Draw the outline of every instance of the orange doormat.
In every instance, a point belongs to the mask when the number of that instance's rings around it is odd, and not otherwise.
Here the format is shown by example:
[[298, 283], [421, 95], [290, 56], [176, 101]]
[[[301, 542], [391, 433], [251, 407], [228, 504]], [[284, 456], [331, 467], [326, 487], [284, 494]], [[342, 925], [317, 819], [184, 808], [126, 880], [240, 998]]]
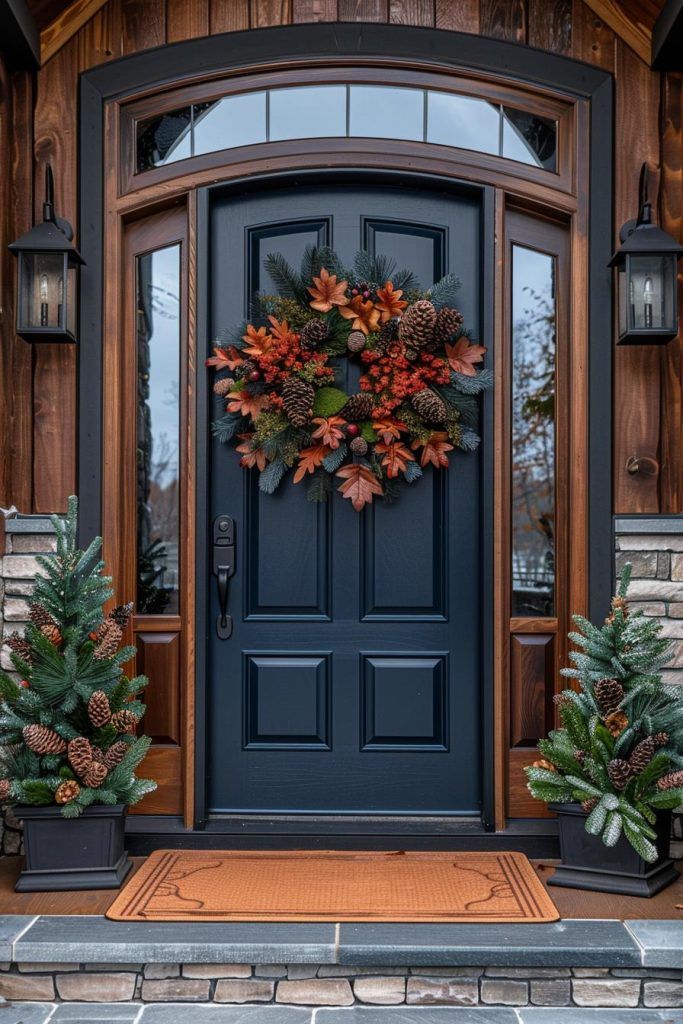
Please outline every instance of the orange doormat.
[[551, 922], [560, 916], [525, 855], [515, 852], [464, 853], [293, 851], [264, 852], [164, 850], [153, 852], [115, 900], [105, 916], [118, 921], [275, 921], [462, 922], [466, 923]]

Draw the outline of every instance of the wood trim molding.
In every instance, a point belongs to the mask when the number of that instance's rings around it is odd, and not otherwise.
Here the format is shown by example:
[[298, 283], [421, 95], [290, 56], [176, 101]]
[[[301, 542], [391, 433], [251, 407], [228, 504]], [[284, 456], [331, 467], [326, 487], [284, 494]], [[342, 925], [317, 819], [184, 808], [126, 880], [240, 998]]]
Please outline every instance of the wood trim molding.
[[644, 25], [639, 22], [634, 23], [626, 14], [615, 0], [583, 0], [590, 10], [607, 25], [650, 67], [652, 40], [651, 33]]
[[46, 64], [85, 24], [107, 4], [108, 0], [74, 0], [71, 4], [56, 17], [40, 34], [40, 60], [41, 66]]

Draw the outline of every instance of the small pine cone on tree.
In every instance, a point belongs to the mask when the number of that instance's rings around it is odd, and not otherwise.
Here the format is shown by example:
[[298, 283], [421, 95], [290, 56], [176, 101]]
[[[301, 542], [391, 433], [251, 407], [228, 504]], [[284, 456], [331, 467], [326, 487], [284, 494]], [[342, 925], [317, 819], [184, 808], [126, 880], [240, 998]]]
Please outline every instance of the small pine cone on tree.
[[366, 455], [368, 450], [368, 445], [364, 437], [358, 436], [351, 441], [349, 446], [352, 453], [357, 456], [362, 457]]
[[428, 348], [432, 343], [437, 314], [434, 306], [428, 299], [420, 299], [406, 309], [399, 325], [399, 338], [407, 344], [411, 349], [419, 349]]
[[58, 786], [55, 795], [55, 799], [58, 804], [63, 805], [70, 803], [77, 799], [80, 794], [80, 785], [74, 780], [66, 780]]
[[214, 394], [220, 397], [224, 397], [235, 387], [235, 379], [230, 377], [225, 377], [214, 382], [213, 389]]
[[662, 776], [657, 782], [657, 788], [661, 791], [668, 791], [683, 787], [683, 769], [679, 769]]
[[630, 763], [620, 758], [616, 758], [609, 762], [607, 766], [607, 773], [615, 789], [619, 791], [623, 790], [626, 786], [632, 774]]
[[133, 602], [129, 602], [124, 605], [118, 605], [113, 608], [109, 614], [108, 618], [115, 622], [118, 627], [123, 631], [125, 630], [132, 614], [134, 606]]
[[413, 408], [418, 415], [427, 423], [435, 426], [444, 424], [448, 416], [448, 408], [442, 398], [435, 392], [431, 389], [427, 388], [412, 395], [411, 402]]
[[594, 686], [595, 695], [603, 715], [607, 715], [617, 710], [625, 694], [622, 684], [616, 679], [605, 678], [598, 681]]
[[347, 350], [353, 354], [358, 354], [364, 350], [366, 346], [366, 338], [362, 331], [352, 331], [349, 335], [347, 341]]
[[95, 728], [100, 728], [107, 724], [111, 717], [111, 710], [108, 698], [105, 692], [101, 690], [96, 690], [92, 694], [88, 702], [88, 714], [90, 721]]
[[389, 345], [398, 340], [399, 326], [400, 321], [396, 318], [392, 318], [380, 326], [377, 336], [377, 347], [381, 353], [385, 353]]
[[597, 806], [598, 802], [598, 798], [588, 798], [581, 803], [582, 808], [586, 814], [590, 814], [595, 807]]
[[327, 341], [329, 334], [329, 328], [327, 324], [324, 320], [316, 318], [311, 320], [302, 327], [299, 337], [300, 341], [300, 345], [303, 350], [312, 350], [323, 344]]
[[116, 741], [106, 752], [104, 756], [104, 763], [108, 770], [112, 771], [120, 764], [129, 748], [125, 741]]
[[105, 764], [93, 761], [82, 778], [86, 786], [90, 788], [99, 788], [106, 778], [108, 774], [108, 770]]
[[633, 750], [629, 759], [632, 772], [635, 775], [640, 774], [650, 763], [656, 751], [656, 745], [652, 737], [647, 737], [639, 742]]
[[604, 722], [611, 735], [616, 739], [621, 735], [628, 726], [628, 717], [624, 712], [619, 710], [611, 713], [605, 717]]
[[444, 307], [438, 311], [434, 327], [433, 336], [434, 345], [442, 346], [451, 341], [454, 335], [458, 333], [462, 327], [464, 320], [463, 316], [458, 310], [448, 307]]
[[93, 760], [92, 747], [89, 741], [86, 737], [79, 737], [70, 741], [68, 745], [68, 760], [75, 772], [83, 779]]
[[7, 637], [4, 642], [11, 651], [24, 661], [30, 663], [32, 659], [32, 649], [30, 644], [25, 637], [17, 632], [14, 632]]
[[566, 706], [571, 703], [571, 699], [564, 693], [560, 693], [553, 696], [553, 703], [559, 708]]
[[669, 735], [666, 731], [661, 731], [651, 736], [654, 742], [656, 747], [659, 748], [666, 746], [669, 740]]
[[60, 646], [62, 642], [62, 636], [58, 626], [54, 623], [41, 626], [40, 629], [41, 634], [52, 644], [56, 647]]
[[63, 738], [55, 731], [46, 726], [34, 724], [23, 727], [22, 733], [27, 746], [35, 753], [41, 755], [59, 754], [64, 753], [67, 749], [67, 745]]
[[131, 711], [124, 709], [112, 715], [111, 720], [111, 724], [115, 729], [117, 733], [133, 733], [138, 723], [138, 718]]
[[45, 607], [38, 602], [32, 602], [30, 605], [30, 619], [34, 626], [39, 629], [46, 625], [55, 626], [55, 621]]
[[374, 405], [371, 395], [361, 392], [350, 396], [338, 415], [346, 420], [350, 422], [358, 422], [366, 420], [372, 416]]
[[92, 758], [94, 762], [105, 764], [105, 752], [100, 748], [96, 746], [92, 746]]
[[98, 660], [104, 660], [111, 659], [117, 653], [123, 634], [121, 629], [113, 619], [107, 617], [98, 629], [96, 644], [93, 654], [94, 658]]
[[6, 779], [0, 779], [0, 804], [4, 804], [8, 802], [11, 792], [11, 784], [10, 780]]
[[287, 378], [283, 384], [282, 393], [285, 414], [294, 427], [303, 427], [311, 420], [315, 393], [313, 386], [300, 378], [292, 376]]

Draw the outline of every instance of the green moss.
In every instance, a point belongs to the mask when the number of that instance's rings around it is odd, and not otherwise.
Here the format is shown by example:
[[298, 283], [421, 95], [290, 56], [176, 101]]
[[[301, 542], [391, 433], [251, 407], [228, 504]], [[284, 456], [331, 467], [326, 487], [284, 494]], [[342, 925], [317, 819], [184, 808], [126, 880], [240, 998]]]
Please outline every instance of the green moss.
[[328, 386], [319, 388], [316, 392], [313, 407], [313, 414], [317, 417], [327, 417], [332, 416], [338, 413], [346, 403], [348, 396], [345, 392], [340, 389]]
[[378, 440], [378, 436], [372, 426], [371, 421], [365, 421], [360, 424], [360, 430], [362, 438], [369, 444], [373, 444]]

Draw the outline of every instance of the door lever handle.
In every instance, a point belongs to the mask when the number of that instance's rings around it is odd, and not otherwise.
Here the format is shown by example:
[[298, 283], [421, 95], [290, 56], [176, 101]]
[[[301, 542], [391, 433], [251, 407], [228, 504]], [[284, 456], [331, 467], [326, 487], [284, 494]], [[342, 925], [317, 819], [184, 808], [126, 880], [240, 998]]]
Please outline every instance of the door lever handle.
[[212, 563], [213, 573], [217, 578], [219, 613], [216, 624], [217, 635], [221, 639], [229, 639], [233, 630], [233, 623], [232, 616], [227, 613], [229, 593], [229, 580], [235, 571], [235, 525], [232, 517], [225, 515], [218, 515], [214, 521], [212, 533], [213, 553]]

